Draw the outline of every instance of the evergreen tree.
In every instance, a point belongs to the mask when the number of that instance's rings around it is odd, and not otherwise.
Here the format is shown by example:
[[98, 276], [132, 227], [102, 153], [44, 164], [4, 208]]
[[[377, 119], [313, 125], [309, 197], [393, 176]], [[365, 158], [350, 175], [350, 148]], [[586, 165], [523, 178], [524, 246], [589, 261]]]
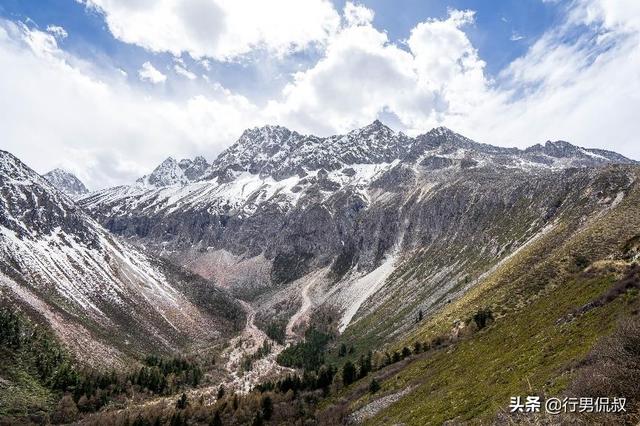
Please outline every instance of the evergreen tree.
[[338, 354], [339, 357], [343, 357], [346, 356], [347, 350], [347, 348], [345, 344], [343, 342], [340, 346]]
[[262, 415], [265, 420], [270, 420], [271, 417], [273, 412], [273, 404], [272, 400], [269, 396], [265, 396], [262, 400], [261, 409], [262, 407]]
[[354, 382], [356, 378], [356, 369], [354, 365], [351, 361], [348, 361], [344, 364], [342, 374], [343, 383], [346, 387], [347, 386]]
[[186, 409], [188, 405], [188, 401], [186, 393], [182, 393], [182, 395], [178, 401], [177, 400], [176, 407], [177, 409], [182, 410]]
[[220, 414], [218, 410], [215, 411], [217, 412], [215, 412], [211, 422], [210, 423], [211, 426], [223, 426], [223, 425]]
[[223, 386], [221, 385], [220, 384], [217, 394], [217, 398], [218, 400], [222, 399], [225, 394], [225, 390]]
[[411, 355], [411, 351], [408, 347], [404, 346], [402, 350], [402, 357], [403, 359], [409, 357]]
[[263, 426], [264, 423], [261, 414], [258, 412], [255, 417], [253, 421], [252, 426]]
[[359, 373], [357, 377], [362, 378], [369, 374], [369, 373], [372, 369], [372, 353], [373, 352], [369, 351], [366, 356], [362, 355], [360, 356], [359, 363]]
[[232, 403], [232, 407], [234, 411], [238, 409], [239, 403], [239, 401], [237, 395], [234, 394], [233, 397]]
[[371, 394], [375, 394], [380, 388], [380, 386], [379, 384], [375, 378], [373, 378], [370, 383], [369, 387], [369, 391]]
[[186, 424], [185, 420], [180, 412], [175, 412], [177, 413], [174, 413], [170, 421], [170, 426], [182, 426]]
[[478, 329], [483, 329], [489, 322], [493, 320], [493, 314], [491, 310], [489, 309], [483, 309], [479, 311], [473, 316], [473, 319], [476, 324]]

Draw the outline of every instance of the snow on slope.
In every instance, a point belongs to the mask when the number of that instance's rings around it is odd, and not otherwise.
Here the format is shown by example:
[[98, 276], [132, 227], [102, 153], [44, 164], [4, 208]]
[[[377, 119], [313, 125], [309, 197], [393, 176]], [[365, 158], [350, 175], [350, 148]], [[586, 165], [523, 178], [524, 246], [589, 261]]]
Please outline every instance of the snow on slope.
[[509, 168], [529, 170], [550, 170], [615, 163], [634, 163], [621, 155], [606, 151], [580, 148], [563, 141], [553, 142], [534, 146], [523, 151], [515, 148], [502, 148], [475, 142], [444, 127], [436, 128], [413, 139], [394, 131], [380, 122], [376, 122], [346, 134], [324, 138], [302, 135], [279, 126], [267, 126], [246, 130], [235, 144], [225, 151], [210, 165], [202, 157], [178, 162], [169, 157], [149, 175], [139, 180], [137, 184], [106, 189], [82, 197], [81, 204], [90, 210], [100, 210], [101, 215], [106, 217], [132, 214], [154, 215], [160, 212], [167, 213], [183, 210], [205, 210], [216, 213], [241, 210], [250, 216], [261, 203], [272, 201], [286, 208], [295, 206], [310, 185], [317, 183], [325, 196], [347, 186], [354, 188], [364, 195], [375, 178], [399, 164], [410, 166], [419, 173], [439, 173], [445, 170], [476, 168]]
[[[261, 203], [269, 201], [275, 202], [286, 208], [296, 205], [306, 187], [320, 181], [336, 187], [349, 186], [358, 187], [364, 190], [374, 179], [394, 164], [360, 164], [349, 167], [349, 172], [340, 170], [331, 172], [311, 171], [304, 177], [294, 176], [280, 180], [246, 172], [236, 172], [232, 181], [224, 181], [217, 177], [209, 181], [198, 181], [184, 185], [178, 184], [157, 188], [152, 188], [141, 185], [123, 186], [103, 190], [86, 195], [79, 200], [83, 207], [89, 210], [106, 208], [111, 215], [126, 214], [135, 211], [139, 214], [171, 213], [177, 210], [207, 210], [211, 213], [233, 210], [240, 211], [248, 215], [252, 214]], [[331, 191], [326, 191], [326, 195], [330, 195]]]
[[[169, 282], [160, 262], [154, 262], [127, 244], [118, 241], [74, 204], [71, 199], [54, 188], [48, 181], [31, 170], [9, 153], [0, 151], [0, 271], [8, 278], [2, 281], [2, 292], [11, 294], [14, 299], [22, 299], [27, 292], [41, 299], [39, 306], [52, 306], [65, 316], [70, 315], [80, 323], [89, 323], [107, 335], [123, 334], [123, 340], [134, 346], [148, 344], [160, 351], [176, 349], [179, 341], [188, 340], [212, 339], [219, 335], [218, 326], [215, 320], [202, 312]], [[15, 285], [7, 286], [7, 282], [19, 283], [26, 291], [15, 291]]]

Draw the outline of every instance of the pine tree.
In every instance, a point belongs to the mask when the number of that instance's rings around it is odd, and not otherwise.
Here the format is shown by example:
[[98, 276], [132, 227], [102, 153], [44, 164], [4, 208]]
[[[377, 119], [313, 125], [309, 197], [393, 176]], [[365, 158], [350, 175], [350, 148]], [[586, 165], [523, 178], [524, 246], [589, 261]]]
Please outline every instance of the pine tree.
[[373, 378], [370, 383], [369, 387], [369, 391], [371, 394], [375, 394], [380, 389], [380, 385], [379, 384], [375, 378]]
[[253, 421], [252, 426], [263, 426], [264, 423], [261, 415], [260, 412], [258, 412], [255, 417]]
[[343, 343], [342, 343], [339, 349], [338, 355], [339, 357], [343, 357], [345, 356], [347, 352], [347, 348], [345, 344]]
[[356, 369], [354, 365], [351, 361], [348, 361], [344, 364], [342, 374], [343, 383], [346, 387], [347, 386], [354, 382], [356, 378]]
[[186, 409], [188, 405], [188, 402], [186, 393], [183, 393], [179, 400], [178, 400], [176, 404], [176, 408], [182, 410]]
[[217, 393], [217, 398], [218, 400], [222, 399], [225, 394], [225, 390], [223, 386], [221, 384], [220, 386]]
[[265, 396], [262, 400], [261, 409], [262, 407], [262, 415], [265, 420], [270, 420], [271, 417], [273, 412], [273, 404], [272, 400], [269, 396]]
[[210, 423], [211, 426], [223, 426], [223, 425], [219, 411], [216, 411], [214, 414], [212, 421]]

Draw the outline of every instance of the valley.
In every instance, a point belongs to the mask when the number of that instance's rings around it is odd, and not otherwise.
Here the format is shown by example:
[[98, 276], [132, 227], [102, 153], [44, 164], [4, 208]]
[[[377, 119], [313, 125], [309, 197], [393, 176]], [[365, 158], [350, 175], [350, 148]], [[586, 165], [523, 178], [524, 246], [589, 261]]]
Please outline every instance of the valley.
[[[41, 329], [56, 354], [45, 364], [29, 355], [31, 340], [7, 347], [2, 356], [20, 362], [0, 370], [0, 395], [19, 387], [33, 407], [29, 409], [0, 396], [0, 421], [99, 424], [334, 424], [452, 424], [478, 421], [485, 424], [522, 421], [507, 412], [509, 397], [529, 393], [557, 396], [572, 393], [598, 347], [636, 317], [640, 304], [636, 272], [640, 226], [640, 165], [614, 152], [581, 148], [559, 140], [523, 150], [480, 144], [443, 127], [411, 138], [377, 121], [347, 134], [321, 138], [274, 126], [250, 129], [211, 163], [203, 158], [164, 161], [155, 170], [128, 185], [88, 192], [82, 183], [60, 171], [43, 178], [10, 153], [0, 152], [0, 301], [9, 318], [26, 330]], [[63, 369], [68, 377], [62, 382], [52, 379]], [[640, 414], [634, 405], [628, 419]]]

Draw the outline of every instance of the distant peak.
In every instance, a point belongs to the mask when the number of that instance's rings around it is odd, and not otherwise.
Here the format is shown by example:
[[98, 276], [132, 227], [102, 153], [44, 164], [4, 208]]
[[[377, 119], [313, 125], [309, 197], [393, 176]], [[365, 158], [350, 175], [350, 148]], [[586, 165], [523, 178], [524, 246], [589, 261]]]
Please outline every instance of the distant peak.
[[85, 194], [89, 192], [85, 185], [72, 173], [60, 168], [56, 168], [42, 176], [46, 179], [46, 180], [59, 190], [71, 196], [77, 196]]
[[370, 124], [355, 130], [349, 132], [349, 134], [356, 135], [365, 135], [375, 133], [387, 133], [391, 134], [395, 133], [393, 130], [378, 119], [376, 119]]
[[170, 156], [164, 160], [162, 164], [168, 164], [166, 165], [173, 164], [177, 164], [177, 160]]
[[449, 128], [444, 126], [443, 126], [438, 126], [429, 131], [428, 133], [435, 134], [458, 134]]
[[549, 140], [545, 142], [545, 146], [564, 149], [577, 149], [578, 147], [568, 142], [563, 140], [560, 140], [552, 141]]

